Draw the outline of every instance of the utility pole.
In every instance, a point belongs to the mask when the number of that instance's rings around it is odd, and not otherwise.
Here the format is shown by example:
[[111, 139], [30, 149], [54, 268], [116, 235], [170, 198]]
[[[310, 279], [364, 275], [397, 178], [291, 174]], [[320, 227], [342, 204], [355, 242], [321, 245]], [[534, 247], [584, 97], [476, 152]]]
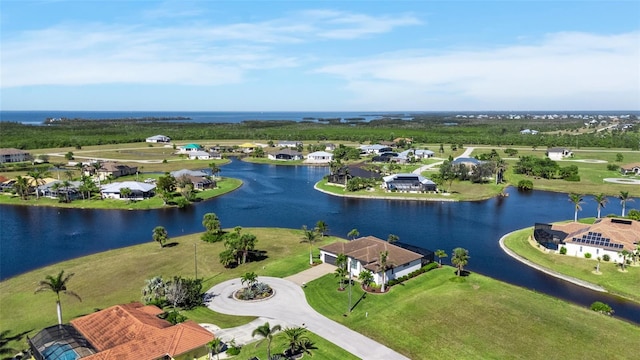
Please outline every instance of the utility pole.
[[348, 262], [349, 268], [349, 279], [348, 277], [349, 285], [349, 294], [348, 299], [349, 297], [349, 302], [348, 313], [350, 313], [352, 309], [352, 281], [351, 276], [352, 278], [351, 267], [351, 258]]

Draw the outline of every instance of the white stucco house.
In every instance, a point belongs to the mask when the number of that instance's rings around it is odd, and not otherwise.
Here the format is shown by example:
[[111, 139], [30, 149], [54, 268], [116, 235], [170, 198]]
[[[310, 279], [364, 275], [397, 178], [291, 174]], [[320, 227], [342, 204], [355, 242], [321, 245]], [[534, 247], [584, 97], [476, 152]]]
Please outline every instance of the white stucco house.
[[157, 135], [153, 136], [146, 138], [146, 142], [153, 143], [167, 143], [171, 142], [171, 138], [167, 136], [163, 135]]
[[562, 160], [567, 157], [569, 157], [573, 156], [573, 154], [571, 150], [566, 148], [550, 148], [547, 150], [547, 154], [548, 158], [555, 161]]
[[[156, 185], [142, 182], [132, 181], [125, 181], [123, 182], [116, 182], [104, 185], [101, 186], [101, 193], [103, 198], [126, 200], [141, 200], [155, 196], [155, 191]], [[130, 196], [124, 198], [121, 194], [121, 189], [126, 188], [131, 190]]]
[[306, 163], [319, 164], [327, 164], [332, 161], [333, 161], [333, 154], [328, 152], [322, 151], [316, 151], [318, 152], [313, 152], [308, 154], [305, 160]]
[[566, 247], [566, 255], [580, 257], [584, 257], [588, 252], [594, 260], [608, 254], [612, 262], [618, 262], [623, 259], [618, 255], [624, 250], [631, 252], [635, 251], [640, 243], [640, 222], [635, 220], [616, 218], [603, 218], [598, 220], [593, 224], [585, 224], [574, 222], [559, 224], [536, 224], [534, 232], [534, 239], [544, 246], [557, 251], [562, 247]]
[[372, 236], [363, 237], [347, 242], [337, 242], [320, 248], [320, 258], [324, 263], [335, 264], [336, 259], [339, 254], [345, 254], [347, 258], [347, 268], [350, 272], [351, 276], [357, 278], [361, 271], [368, 270], [372, 272], [375, 284], [381, 285], [383, 280], [383, 273], [380, 262], [380, 254], [385, 251], [388, 252], [387, 262], [386, 281], [398, 278], [420, 269], [422, 265], [423, 255], [408, 250]]
[[199, 150], [197, 151], [192, 151], [188, 152], [188, 156], [190, 160], [207, 160], [211, 159], [211, 153], [210, 153], [206, 151]]

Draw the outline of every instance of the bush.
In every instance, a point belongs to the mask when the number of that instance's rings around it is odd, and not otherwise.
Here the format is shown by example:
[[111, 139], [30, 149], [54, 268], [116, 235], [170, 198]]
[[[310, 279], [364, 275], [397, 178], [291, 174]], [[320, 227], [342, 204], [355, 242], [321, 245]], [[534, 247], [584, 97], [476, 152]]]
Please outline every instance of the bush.
[[237, 346], [232, 346], [234, 347], [230, 347], [226, 352], [227, 355], [232, 356], [238, 355], [240, 352], [241, 348]]
[[619, 168], [619, 166], [615, 164], [607, 164], [607, 170], [612, 171], [617, 171]]
[[518, 186], [517, 186], [519, 190], [528, 191], [532, 190], [533, 188], [533, 182], [530, 180], [521, 180], [518, 182]]
[[562, 246], [560, 249], [560, 254], [565, 255], [566, 255], [567, 251], [566, 247]]
[[592, 256], [592, 254], [590, 253], [585, 253], [584, 256], [585, 258], [590, 259]]
[[590, 307], [591, 309], [592, 310], [603, 314], [610, 315], [614, 312], [612, 308], [609, 305], [599, 301], [595, 301], [597, 302], [592, 303]]
[[580, 176], [578, 175], [572, 175], [565, 178], [564, 179], [565, 181], [578, 182], [580, 181]]
[[179, 323], [181, 323], [187, 320], [187, 317], [174, 310], [168, 313], [164, 313], [163, 315], [165, 320], [166, 320], [172, 324], [175, 325]]
[[602, 257], [602, 260], [606, 262], [610, 261], [610, 255], [606, 254], [605, 253]]

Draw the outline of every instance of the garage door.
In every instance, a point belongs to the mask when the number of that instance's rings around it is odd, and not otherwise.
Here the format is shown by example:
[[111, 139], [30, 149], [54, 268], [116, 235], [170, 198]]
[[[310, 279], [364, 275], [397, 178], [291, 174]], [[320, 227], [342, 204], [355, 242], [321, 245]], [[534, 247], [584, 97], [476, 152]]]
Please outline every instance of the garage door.
[[329, 264], [334, 265], [336, 264], [336, 256], [329, 254], [325, 254], [324, 257], [324, 262]]

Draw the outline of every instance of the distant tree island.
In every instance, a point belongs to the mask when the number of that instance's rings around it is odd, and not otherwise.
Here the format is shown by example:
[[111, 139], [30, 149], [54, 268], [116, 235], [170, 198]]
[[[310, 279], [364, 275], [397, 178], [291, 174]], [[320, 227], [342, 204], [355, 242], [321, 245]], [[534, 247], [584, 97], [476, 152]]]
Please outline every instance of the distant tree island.
[[183, 116], [173, 116], [169, 117], [137, 117], [115, 118], [96, 119], [84, 118], [69, 118], [63, 117], [53, 118], [49, 117], [44, 120], [43, 124], [48, 125], [66, 123], [78, 123], [91, 121], [92, 122], [98, 121], [107, 122], [149, 122], [172, 121], [181, 121], [192, 120], [192, 118]]

